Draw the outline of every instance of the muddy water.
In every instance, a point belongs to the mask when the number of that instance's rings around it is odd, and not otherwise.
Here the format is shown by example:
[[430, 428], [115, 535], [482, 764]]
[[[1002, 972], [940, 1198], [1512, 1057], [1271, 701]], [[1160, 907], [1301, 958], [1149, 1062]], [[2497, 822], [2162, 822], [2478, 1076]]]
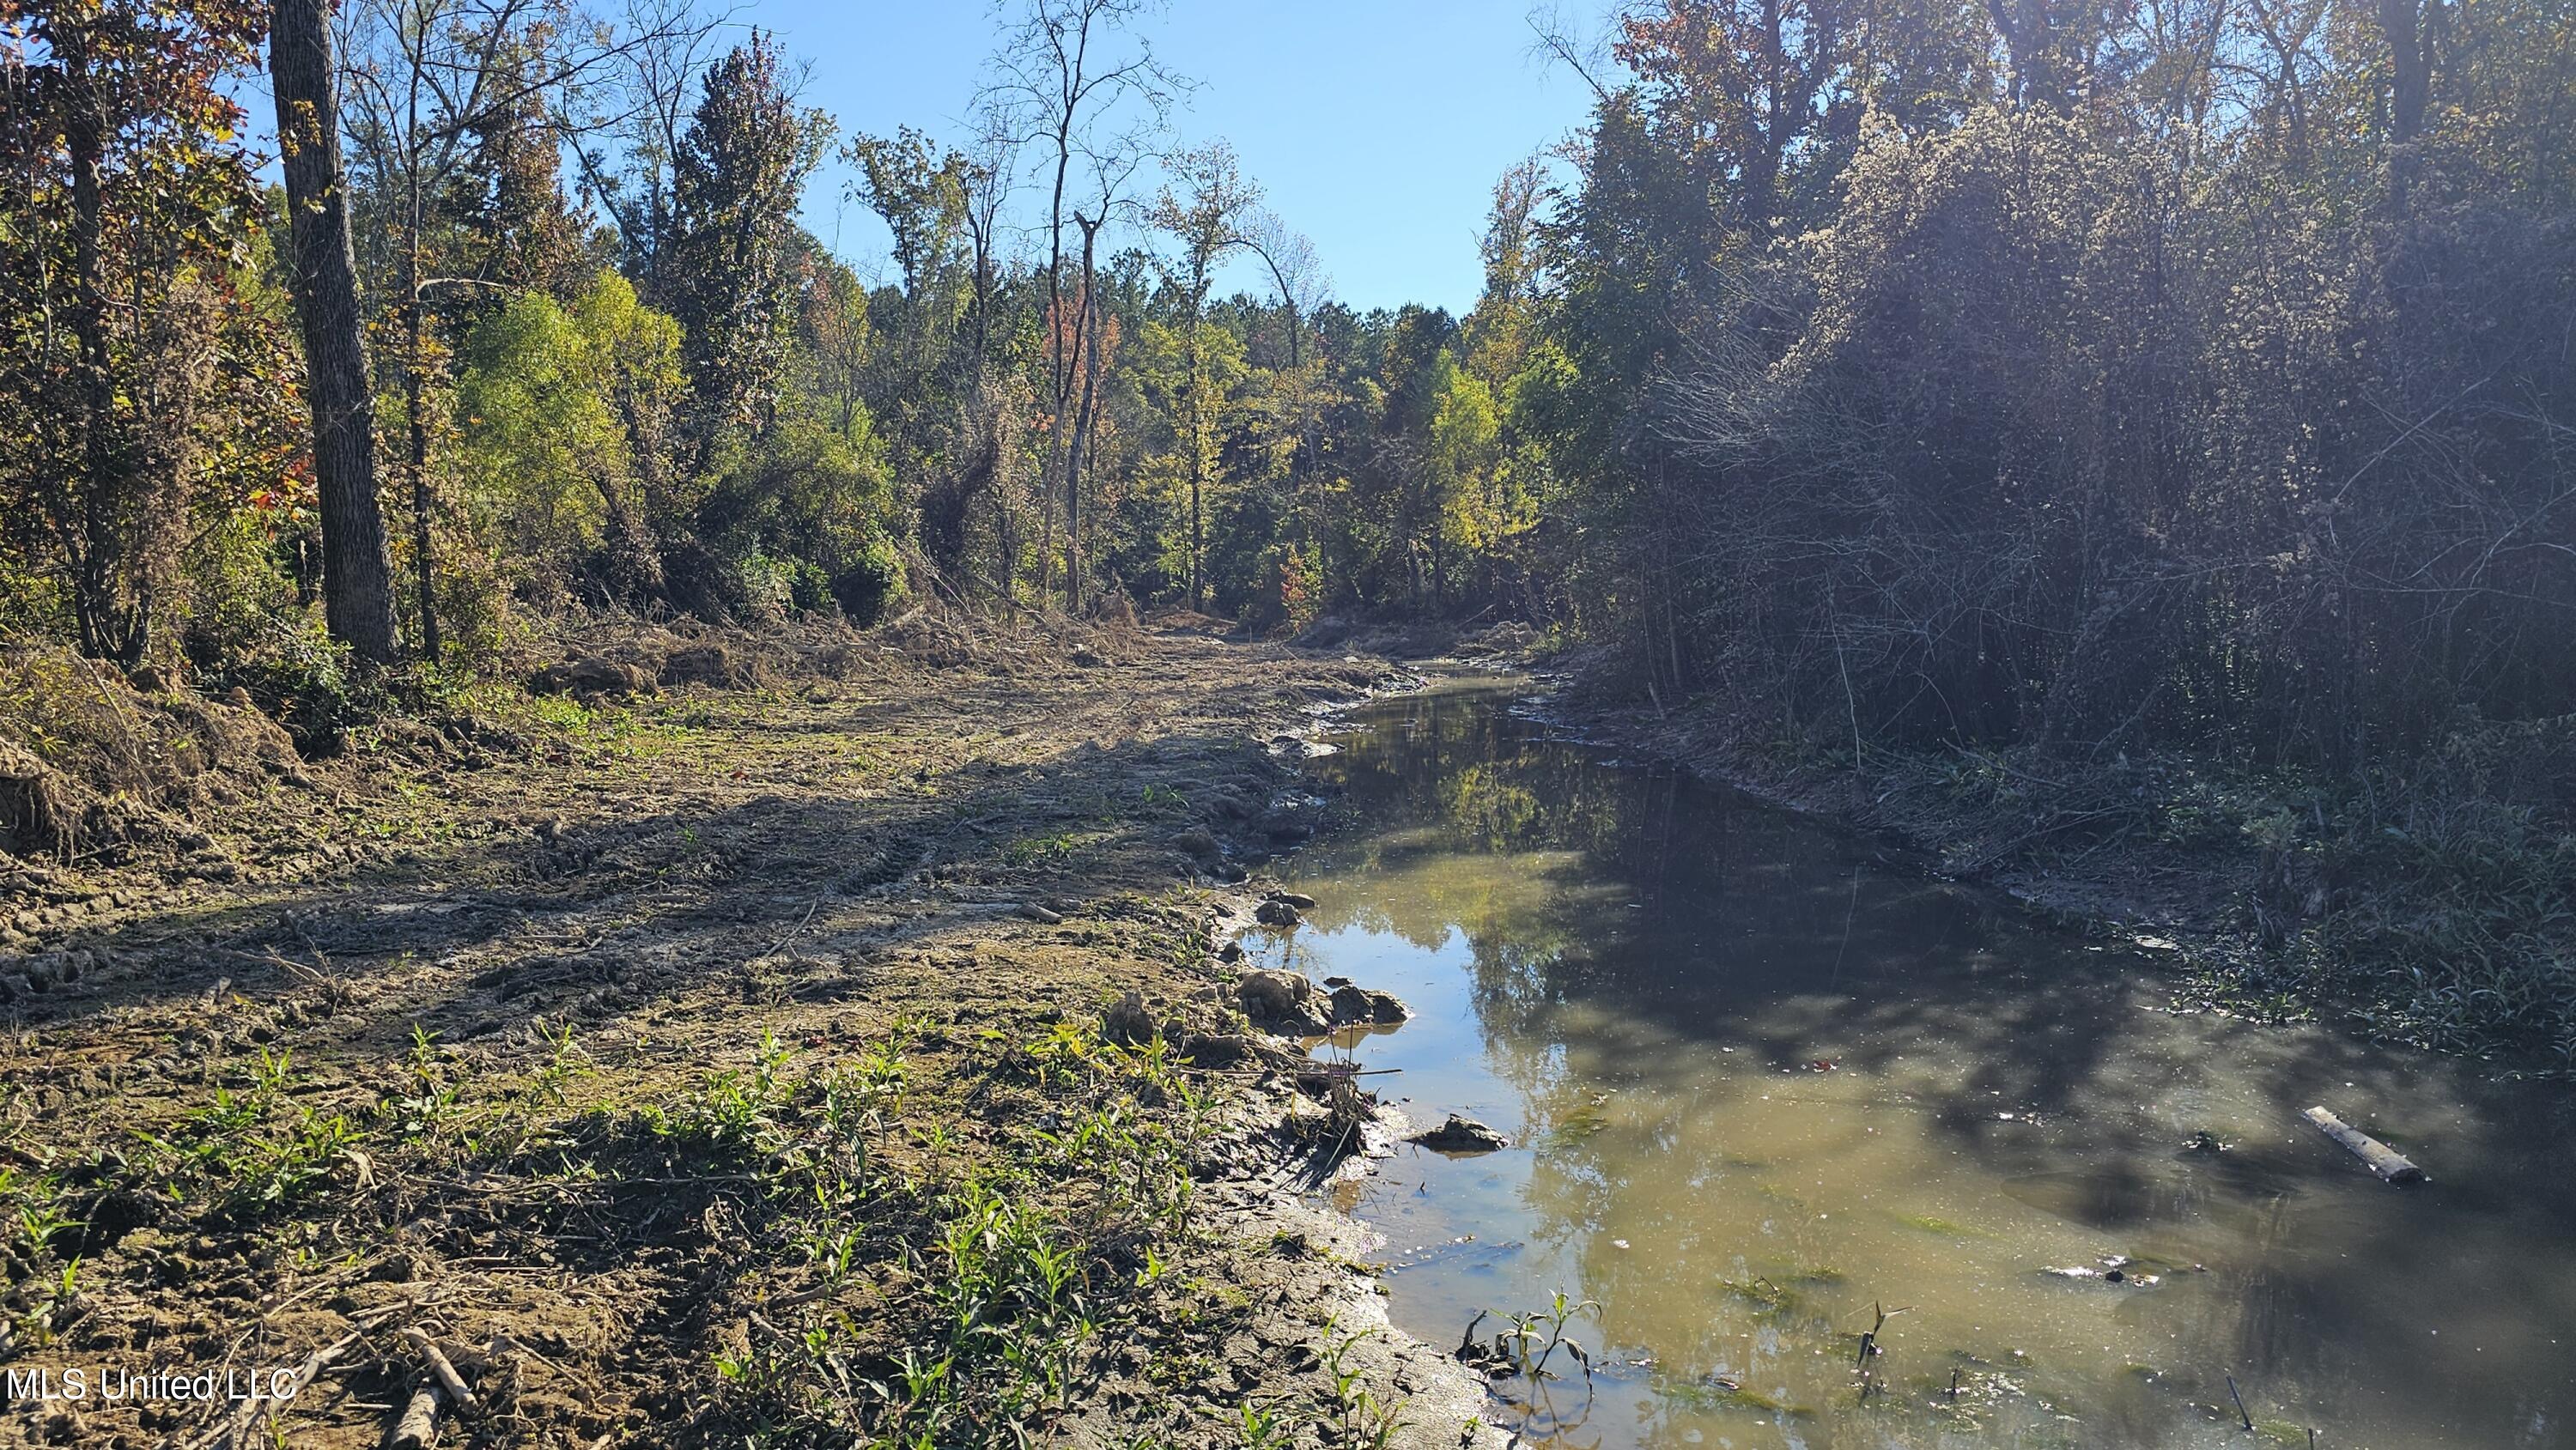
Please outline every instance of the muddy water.
[[[1512, 1136], [1509, 1150], [1455, 1159], [1408, 1147], [1351, 1194], [1350, 1206], [1381, 1234], [1394, 1319], [1423, 1338], [1453, 1344], [1473, 1314], [1594, 1300], [1574, 1326], [1595, 1373], [1560, 1352], [1561, 1380], [1504, 1382], [1490, 1418], [1566, 1446], [2293, 1446], [2376, 1447], [2576, 1445], [2576, 1118], [2564, 1088], [2492, 1085], [2458, 1062], [2397, 1054], [2325, 1032], [2174, 1014], [2145, 951], [2060, 934], [1809, 822], [1566, 742], [1513, 713], [1509, 686], [1464, 682], [1372, 708], [1315, 768], [1344, 788], [1360, 823], [1293, 861], [1294, 884], [1322, 902], [1302, 928], [1255, 943], [1259, 957], [1397, 992], [1419, 1015], [1348, 1048], [1417, 1121], [1462, 1110]], [[2435, 1181], [2416, 1191], [2385, 1187], [2297, 1117], [2319, 1102], [2413, 1154]], [[1890, 1310], [1866, 1380], [1854, 1364], [1876, 1306]], [[2257, 1431], [2235, 1418], [2231, 1374]]]

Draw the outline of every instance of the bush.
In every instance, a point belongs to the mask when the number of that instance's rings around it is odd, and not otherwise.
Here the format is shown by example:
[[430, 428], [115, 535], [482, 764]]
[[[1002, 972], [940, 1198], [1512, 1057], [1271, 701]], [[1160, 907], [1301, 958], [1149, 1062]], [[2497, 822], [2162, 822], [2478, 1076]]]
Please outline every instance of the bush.
[[853, 623], [862, 627], [874, 624], [885, 616], [891, 604], [905, 595], [905, 574], [901, 557], [892, 540], [879, 533], [860, 547], [854, 559], [842, 566], [830, 579], [830, 593], [842, 613]]
[[307, 622], [305, 627], [280, 632], [256, 655], [228, 663], [204, 678], [209, 694], [240, 686], [262, 712], [285, 727], [299, 753], [309, 758], [331, 757], [347, 750], [349, 731], [381, 717], [391, 706], [383, 686], [360, 670], [348, 649]]

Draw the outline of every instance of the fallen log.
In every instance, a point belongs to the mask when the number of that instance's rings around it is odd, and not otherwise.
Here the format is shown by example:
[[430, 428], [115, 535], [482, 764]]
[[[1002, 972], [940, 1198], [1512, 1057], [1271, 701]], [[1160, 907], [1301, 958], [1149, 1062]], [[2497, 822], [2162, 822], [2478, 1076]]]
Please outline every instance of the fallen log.
[[426, 1450], [436, 1444], [438, 1416], [442, 1401], [442, 1392], [436, 1383], [423, 1382], [418, 1387], [388, 1438], [390, 1450]]
[[2322, 1106], [2311, 1106], [2303, 1116], [2336, 1142], [2358, 1157], [2381, 1179], [2392, 1184], [2410, 1184], [2426, 1181], [2426, 1175], [2418, 1166], [2385, 1145], [2345, 1123]]

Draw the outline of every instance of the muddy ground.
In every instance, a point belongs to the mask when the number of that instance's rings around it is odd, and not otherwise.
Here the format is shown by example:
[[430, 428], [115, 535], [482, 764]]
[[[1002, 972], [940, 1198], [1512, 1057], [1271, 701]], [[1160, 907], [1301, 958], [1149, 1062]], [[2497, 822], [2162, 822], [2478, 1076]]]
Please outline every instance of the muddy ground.
[[[1259, 892], [1263, 863], [1329, 818], [1275, 737], [1402, 677], [1378, 662], [1154, 631], [948, 638], [709, 660], [701, 647], [672, 689], [530, 700], [443, 723], [353, 731], [336, 760], [280, 758], [214, 794], [177, 847], [63, 862], [0, 857], [3, 1366], [13, 1376], [0, 1443], [130, 1447], [460, 1445], [1455, 1445], [1480, 1439], [1481, 1394], [1450, 1360], [1390, 1333], [1351, 1225], [1304, 1206], [1348, 1134], [1301, 1088], [1291, 1048], [1243, 1022], [1218, 953]], [[632, 637], [597, 652], [648, 680], [680, 642]]]

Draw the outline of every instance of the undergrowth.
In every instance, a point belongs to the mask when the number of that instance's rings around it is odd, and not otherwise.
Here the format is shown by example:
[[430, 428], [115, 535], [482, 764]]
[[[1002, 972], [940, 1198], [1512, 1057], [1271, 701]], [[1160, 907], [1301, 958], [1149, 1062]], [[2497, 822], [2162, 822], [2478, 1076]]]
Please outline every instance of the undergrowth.
[[[2126, 868], [2205, 882], [2231, 938], [2207, 942], [2194, 958], [2213, 995], [2267, 1016], [2338, 1010], [2373, 1035], [2437, 1049], [2536, 1059], [2545, 1070], [2576, 1071], [2576, 777], [2565, 768], [2576, 721], [2498, 725], [2470, 722], [2422, 758], [2339, 781], [2175, 757], [2052, 759], [2033, 753], [1865, 751], [1857, 815], [1934, 848], [1957, 875], [2011, 872], [2061, 881], [2118, 881]], [[1788, 759], [1775, 744], [1771, 763], [1821, 778], [1850, 769], [1850, 759]]]
[[[961, 1116], [954, 1080], [936, 1105], [920, 1102], [912, 1052], [947, 1029], [909, 1016], [869, 1043], [817, 1051], [765, 1033], [743, 1061], [703, 1068], [680, 1084], [618, 1087], [565, 1026], [534, 1023], [512, 1042], [506, 1072], [415, 1027], [409, 1051], [360, 1099], [266, 1048], [214, 1069], [200, 1098], [170, 1119], [74, 1161], [13, 1139], [0, 1159], [8, 1318], [0, 1354], [52, 1344], [94, 1306], [83, 1297], [83, 1250], [141, 1222], [284, 1245], [308, 1271], [350, 1281], [395, 1245], [426, 1204], [501, 1230], [475, 1242], [524, 1255], [565, 1252], [568, 1217], [622, 1258], [688, 1224], [690, 1250], [708, 1258], [705, 1298], [668, 1306], [672, 1325], [698, 1324], [705, 1373], [672, 1385], [662, 1406], [687, 1443], [884, 1450], [1032, 1444], [1091, 1407], [1112, 1375], [1180, 1386], [1203, 1369], [1149, 1348], [1225, 1303], [1218, 1260], [1233, 1249], [1206, 1228], [1196, 1173], [1212, 1130], [1209, 1088], [1158, 1036], [1131, 1048], [1069, 1021], [1021, 1037], [981, 1028], [971, 1044], [986, 1070], [966, 1092], [983, 1110]], [[1381, 1445], [1401, 1420], [1347, 1373], [1328, 1443]], [[1246, 1419], [1250, 1444], [1286, 1421], [1273, 1408]]]
[[[769, 1067], [709, 1080], [706, 1100], [672, 1130], [758, 1150], [780, 1212], [769, 1231], [802, 1248], [803, 1264], [783, 1277], [805, 1282], [770, 1299], [796, 1301], [792, 1318], [753, 1318], [741, 1344], [718, 1353], [719, 1412], [754, 1444], [895, 1447], [1011, 1444], [1078, 1409], [1106, 1371], [1102, 1346], [1126, 1341], [1145, 1317], [1187, 1312], [1178, 1269], [1203, 1244], [1192, 1220], [1193, 1160], [1206, 1128], [1208, 1099], [1158, 1037], [1138, 1048], [1120, 1047], [1071, 1022], [1002, 1052], [995, 1088], [1030, 1091], [1025, 1128], [1005, 1134], [988, 1154], [959, 1154], [955, 1140], [903, 1117], [900, 1042], [791, 1091]], [[861, 1269], [913, 1286], [901, 1300], [855, 1313], [844, 1292]], [[889, 1141], [939, 1148], [908, 1171], [870, 1162]]]

